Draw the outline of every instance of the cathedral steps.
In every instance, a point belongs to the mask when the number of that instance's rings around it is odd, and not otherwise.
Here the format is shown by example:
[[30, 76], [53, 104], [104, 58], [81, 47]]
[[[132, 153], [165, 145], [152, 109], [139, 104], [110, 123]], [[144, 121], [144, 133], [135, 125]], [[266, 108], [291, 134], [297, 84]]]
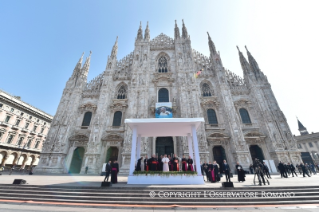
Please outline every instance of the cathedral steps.
[[[249, 205], [296, 204], [319, 204], [319, 186], [295, 187], [269, 187], [265, 186], [245, 188], [235, 188], [231, 189], [194, 187], [189, 188], [183, 187], [131, 187], [129, 186], [100, 188], [98, 187], [58, 187], [52, 186], [6, 185], [1, 184], [0, 187], [0, 200], [7, 200], [33, 201], [46, 202], [58, 202], [73, 203], [96, 204], [149, 205], [200, 205], [204, 206], [223, 205]], [[260, 195], [262, 191], [267, 192], [294, 192], [294, 196], [278, 197], [260, 197], [255, 198], [251, 197], [221, 197], [219, 198], [209, 197], [210, 191], [219, 192], [258, 192]], [[170, 192], [193, 192], [193, 197], [188, 196], [182, 197], [177, 197], [167, 198], [162, 198], [157, 195], [159, 191]], [[152, 199], [150, 195], [151, 190], [155, 192], [156, 196]], [[201, 192], [201, 193], [194, 196], [194, 192]]]

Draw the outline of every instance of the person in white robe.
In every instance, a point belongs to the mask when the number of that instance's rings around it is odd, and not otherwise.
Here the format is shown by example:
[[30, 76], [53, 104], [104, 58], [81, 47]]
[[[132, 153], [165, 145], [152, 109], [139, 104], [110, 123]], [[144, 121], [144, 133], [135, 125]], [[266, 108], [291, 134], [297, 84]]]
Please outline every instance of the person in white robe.
[[169, 159], [168, 159], [166, 154], [165, 153], [163, 160], [162, 158], [163, 166], [163, 172], [168, 172], [169, 170], [169, 166], [168, 165]]

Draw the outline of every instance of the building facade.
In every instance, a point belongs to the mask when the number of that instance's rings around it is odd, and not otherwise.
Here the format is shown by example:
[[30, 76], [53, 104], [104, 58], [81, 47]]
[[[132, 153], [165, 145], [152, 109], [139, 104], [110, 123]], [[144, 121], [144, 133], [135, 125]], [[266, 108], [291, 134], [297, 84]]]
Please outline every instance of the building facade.
[[17, 168], [27, 168], [30, 166], [36, 166], [38, 163], [43, 144], [50, 127], [50, 124], [53, 118], [52, 116], [22, 101], [19, 97], [13, 96], [1, 90], [0, 91], [0, 165], [6, 167], [11, 167], [15, 164]]
[[312, 163], [319, 164], [319, 133], [313, 133], [309, 134], [307, 130], [299, 120], [298, 121], [298, 129], [300, 133], [300, 135], [298, 136], [294, 136], [297, 141], [297, 146], [299, 150], [300, 152], [301, 150], [301, 155], [304, 163]]
[[[204, 117], [206, 121], [198, 130], [198, 137], [201, 162], [215, 160], [219, 163], [226, 158], [232, 166], [238, 161], [246, 168], [252, 163], [252, 158], [299, 163], [301, 159], [296, 141], [292, 135], [286, 119], [277, 102], [267, 78], [260, 69], [256, 61], [247, 49], [248, 62], [238, 48], [239, 58], [243, 71], [243, 79], [224, 68], [220, 55], [208, 33], [208, 47], [210, 51], [210, 56], [206, 57], [192, 48], [190, 37], [183, 21], [181, 32], [175, 21], [174, 39], [162, 34], [150, 40], [150, 32], [148, 23], [143, 36], [142, 25], [138, 29], [134, 50], [121, 60], [117, 60], [118, 43], [117, 39], [107, 60], [106, 67], [102, 73], [91, 81], [87, 83], [91, 52], [82, 67], [83, 54], [77, 64], [72, 75], [67, 82], [64, 90], [46, 142], [43, 148], [42, 156], [38, 167], [39, 171], [51, 173], [83, 173], [87, 166], [90, 173], [100, 173], [103, 162], [110, 160], [118, 160], [121, 172], [126, 174], [129, 168], [131, 147], [132, 132], [124, 123], [124, 119], [133, 118], [155, 118], [155, 104], [159, 102], [172, 102], [173, 118], [181, 118]], [[142, 139], [141, 155], [147, 155], [167, 153], [175, 153], [180, 156], [188, 154], [187, 137], [150, 137]], [[194, 73], [202, 69], [202, 73], [195, 79]]]

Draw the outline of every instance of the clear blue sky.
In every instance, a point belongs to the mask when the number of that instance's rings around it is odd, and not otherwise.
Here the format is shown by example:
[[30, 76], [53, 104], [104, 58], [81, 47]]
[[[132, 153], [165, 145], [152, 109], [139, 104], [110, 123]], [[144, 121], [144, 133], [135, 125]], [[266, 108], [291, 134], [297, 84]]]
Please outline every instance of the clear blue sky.
[[202, 1], [169, 0], [153, 1], [110, 1], [102, 0], [98, 1], [62, 0], [42, 1], [8, 1], [0, 0], [0, 59], [1, 65], [0, 88], [14, 95], [21, 96], [23, 100], [49, 113], [54, 115], [66, 82], [71, 75], [74, 67], [83, 51], [86, 57], [92, 51], [92, 55], [89, 80], [103, 72], [116, 37], [119, 36], [119, 43], [118, 60], [134, 50], [134, 40], [136, 36], [140, 20], [145, 30], [146, 20], [150, 23], [151, 39], [162, 32], [173, 38], [174, 20], [178, 20], [179, 28], [183, 18], [192, 40], [192, 47], [207, 56], [209, 55], [206, 32], [209, 32], [217, 48], [221, 53], [224, 66], [237, 74], [242, 76], [236, 45], [243, 50], [245, 44], [257, 60], [263, 72], [267, 75], [279, 103], [287, 118], [293, 133], [298, 134], [296, 118], [297, 115], [310, 132], [319, 130], [316, 122], [319, 118], [318, 110], [319, 102], [317, 95], [318, 87], [318, 65], [319, 37], [318, 26], [319, 14], [317, 10], [319, 1], [243, 1], [216, 1], [212, 0]]

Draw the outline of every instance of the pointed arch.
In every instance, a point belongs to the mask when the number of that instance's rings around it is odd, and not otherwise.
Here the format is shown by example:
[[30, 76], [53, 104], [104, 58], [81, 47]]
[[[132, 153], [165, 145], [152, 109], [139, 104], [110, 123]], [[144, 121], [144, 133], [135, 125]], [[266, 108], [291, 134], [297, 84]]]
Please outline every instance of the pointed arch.
[[215, 110], [213, 109], [208, 109], [207, 111], [207, 115], [209, 124], [216, 125], [218, 124], [218, 122]]
[[164, 52], [162, 52], [158, 54], [156, 58], [156, 72], [163, 73], [171, 72], [170, 71], [170, 57]]
[[251, 124], [251, 120], [248, 112], [245, 108], [240, 108], [239, 111], [242, 121], [242, 123], [247, 124]]
[[203, 81], [202, 81], [200, 85], [201, 91], [201, 96], [205, 97], [209, 97], [214, 95], [214, 93], [212, 89], [212, 85], [209, 81], [205, 80]]
[[158, 94], [158, 102], [169, 102], [169, 93], [168, 89], [164, 88], [160, 88], [162, 89], [159, 89]]
[[115, 99], [127, 99], [128, 88], [127, 84], [126, 84], [123, 82], [121, 83], [117, 86], [115, 95]]
[[120, 111], [116, 111], [114, 114], [113, 121], [113, 125], [111, 126], [121, 126], [122, 118], [122, 112]]
[[90, 126], [90, 124], [92, 116], [92, 112], [89, 111], [85, 113], [84, 116], [82, 124], [82, 126], [86, 126], [84, 127]]

